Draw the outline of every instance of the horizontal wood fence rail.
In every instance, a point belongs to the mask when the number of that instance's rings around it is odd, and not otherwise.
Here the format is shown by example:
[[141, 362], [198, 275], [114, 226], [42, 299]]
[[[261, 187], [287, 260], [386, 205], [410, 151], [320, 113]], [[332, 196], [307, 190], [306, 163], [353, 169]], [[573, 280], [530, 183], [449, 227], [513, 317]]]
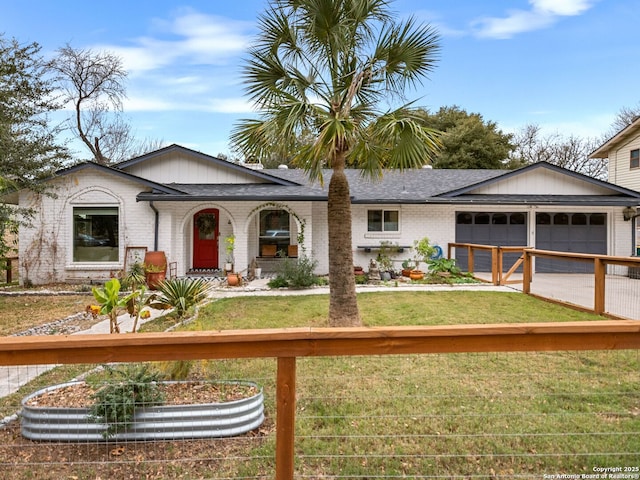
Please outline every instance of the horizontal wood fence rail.
[[598, 321], [585, 322], [410, 327], [352, 328], [327, 329], [313, 328], [203, 332], [146, 333], [127, 335], [90, 335], [11, 337], [0, 338], [0, 365], [59, 364], [204, 359], [277, 357], [276, 400], [276, 479], [288, 480], [294, 477], [296, 391], [296, 357], [484, 352], [505, 352], [640, 349], [640, 321]]
[[0, 365], [67, 364], [200, 359], [339, 356], [444, 353], [630, 349], [640, 348], [640, 322], [630, 320], [604, 321], [590, 322], [539, 323], [408, 327], [340, 328], [306, 328], [159, 333], [145, 333], [122, 335], [101, 334], [87, 335], [9, 337], [0, 337]]

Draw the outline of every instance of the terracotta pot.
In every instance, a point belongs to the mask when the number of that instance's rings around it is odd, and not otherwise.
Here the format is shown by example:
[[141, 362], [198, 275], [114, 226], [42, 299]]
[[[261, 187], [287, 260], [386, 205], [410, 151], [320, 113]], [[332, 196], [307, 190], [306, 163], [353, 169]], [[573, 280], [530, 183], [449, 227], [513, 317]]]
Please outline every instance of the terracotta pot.
[[424, 272], [419, 270], [412, 270], [409, 275], [411, 280], [420, 280], [424, 278]]
[[402, 269], [402, 276], [406, 277], [410, 277], [411, 270], [407, 268], [408, 269]]
[[166, 273], [167, 259], [164, 251], [149, 251], [145, 253], [144, 262], [145, 265], [152, 265], [156, 267], [161, 267]]
[[236, 286], [240, 285], [241, 277], [241, 275], [237, 273], [230, 273], [228, 274], [227, 275], [227, 284], [230, 286]]
[[149, 289], [155, 290], [160, 283], [165, 280], [166, 276], [166, 272], [146, 272], [145, 276], [147, 285]]

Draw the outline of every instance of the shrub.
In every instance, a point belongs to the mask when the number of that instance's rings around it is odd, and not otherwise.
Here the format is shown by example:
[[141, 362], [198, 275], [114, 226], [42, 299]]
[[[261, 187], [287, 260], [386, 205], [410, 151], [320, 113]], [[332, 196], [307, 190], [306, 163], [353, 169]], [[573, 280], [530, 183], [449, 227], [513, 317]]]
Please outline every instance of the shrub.
[[456, 264], [456, 259], [449, 259], [442, 257], [443, 258], [429, 260], [427, 261], [429, 268], [429, 273], [447, 273], [455, 276], [459, 276], [464, 275], [460, 268]]
[[158, 386], [159, 373], [149, 371], [148, 365], [142, 364], [133, 364], [123, 368], [115, 369], [107, 366], [106, 368], [109, 378], [106, 383], [100, 386], [92, 398], [95, 402], [90, 409], [90, 418], [97, 423], [103, 423], [107, 425], [107, 429], [103, 434], [106, 439], [127, 429], [132, 424], [136, 407], [158, 405], [163, 403], [164, 397]]
[[314, 272], [319, 262], [308, 256], [303, 254], [297, 260], [285, 258], [279, 269], [277, 276], [267, 284], [272, 288], [290, 287], [291, 288], [303, 288], [319, 284], [318, 278]]
[[368, 281], [368, 279], [367, 275], [363, 274], [357, 274], [359, 275], [355, 275], [355, 283], [358, 284], [366, 284]]

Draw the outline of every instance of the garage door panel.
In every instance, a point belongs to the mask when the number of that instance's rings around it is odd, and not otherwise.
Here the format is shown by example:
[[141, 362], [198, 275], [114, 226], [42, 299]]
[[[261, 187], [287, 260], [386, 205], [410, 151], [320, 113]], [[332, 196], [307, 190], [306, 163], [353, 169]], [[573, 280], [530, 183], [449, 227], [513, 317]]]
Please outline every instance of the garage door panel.
[[[588, 253], [607, 254], [607, 229], [606, 214], [594, 214], [574, 213], [556, 214], [551, 215], [541, 212], [536, 215], [536, 249], [549, 250], [579, 253]], [[593, 273], [593, 265], [588, 262], [572, 262], [560, 260], [537, 258], [535, 264], [535, 271], [542, 273]], [[557, 220], [561, 224], [554, 224]]]
[[[546, 250], [585, 253], [607, 254], [607, 215], [600, 213], [561, 213], [537, 212], [536, 217], [536, 248]], [[456, 243], [471, 243], [500, 246], [520, 246], [527, 245], [527, 214], [522, 212], [507, 213], [461, 212], [456, 214]], [[538, 258], [535, 264], [535, 272], [589, 273], [594, 270], [590, 263], [564, 261]], [[479, 272], [491, 271], [491, 253], [475, 252], [475, 269]], [[459, 264], [466, 267], [468, 260], [466, 250], [459, 249], [455, 254]], [[518, 254], [505, 255], [505, 268], [517, 260]], [[519, 223], [512, 224], [511, 219]]]
[[[458, 212], [456, 216], [456, 243], [472, 243], [485, 245], [506, 246], [525, 246], [527, 242], [527, 212], [490, 213], [482, 212]], [[477, 251], [474, 253], [475, 271], [486, 272], [491, 271], [491, 252]], [[456, 252], [457, 263], [465, 269], [468, 263], [467, 250], [459, 249]], [[520, 255], [515, 253], [505, 255], [505, 265], [515, 264]]]

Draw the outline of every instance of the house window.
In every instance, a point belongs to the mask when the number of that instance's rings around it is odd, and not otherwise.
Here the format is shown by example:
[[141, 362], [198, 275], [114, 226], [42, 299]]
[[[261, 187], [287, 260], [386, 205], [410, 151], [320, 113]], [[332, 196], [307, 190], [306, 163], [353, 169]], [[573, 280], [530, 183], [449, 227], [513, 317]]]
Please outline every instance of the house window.
[[117, 262], [119, 258], [119, 216], [117, 207], [74, 207], [73, 212], [73, 262]]
[[368, 232], [399, 232], [399, 210], [368, 210]]
[[640, 149], [635, 149], [630, 151], [630, 167], [631, 169], [638, 168], [640, 167]]
[[288, 247], [291, 243], [290, 224], [290, 215], [286, 210], [261, 210], [260, 215], [259, 244], [260, 255], [265, 256], [286, 255], [288, 251]]

